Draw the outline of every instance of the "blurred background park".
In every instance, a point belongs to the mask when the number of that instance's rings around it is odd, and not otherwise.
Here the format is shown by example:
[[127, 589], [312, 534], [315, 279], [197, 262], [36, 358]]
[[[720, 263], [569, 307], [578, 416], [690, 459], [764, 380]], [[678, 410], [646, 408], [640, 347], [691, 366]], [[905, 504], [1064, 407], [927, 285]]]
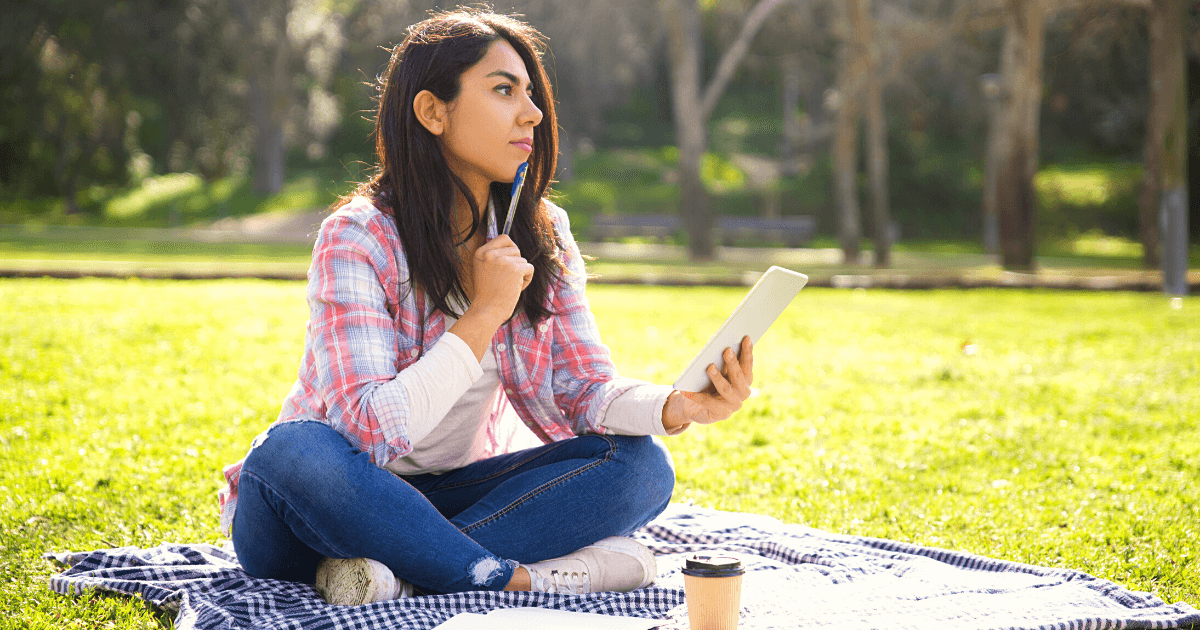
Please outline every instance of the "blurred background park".
[[[603, 261], [638, 263], [641, 276], [673, 271], [702, 280], [771, 262], [830, 271], [828, 277], [893, 268], [925, 276], [946, 269], [969, 270], [982, 278], [1125, 274], [1143, 281], [1185, 292], [1200, 248], [1200, 3], [1182, 0], [531, 0], [494, 6], [523, 15], [549, 38], [547, 62], [557, 93], [561, 140], [557, 192], [580, 241], [625, 244], [587, 250]], [[374, 82], [408, 25], [455, 3], [425, 0], [44, 0], [9, 3], [0, 35], [0, 255], [7, 270], [28, 273], [78, 264], [63, 259], [113, 262], [168, 257], [252, 261], [250, 269], [270, 276], [272, 260], [301, 275], [320, 214], [371, 169]]]
[[[557, 197], [601, 280], [634, 284], [746, 284], [769, 263], [805, 271], [819, 287], [807, 288], [756, 353], [756, 395], [736, 420], [674, 438], [678, 501], [763, 514], [836, 532], [903, 540], [1039, 565], [1077, 569], [1173, 600], [1200, 604], [1200, 424], [1200, 344], [1193, 298], [1124, 291], [977, 290], [889, 291], [882, 287], [970, 285], [1197, 291], [1200, 279], [1200, 1], [1164, 0], [533, 0], [494, 7], [521, 14], [547, 35], [561, 127]], [[307, 316], [303, 280], [319, 219], [371, 169], [373, 84], [408, 25], [453, 4], [416, 0], [13, 0], [0, 18], [0, 272], [0, 283], [0, 610], [0, 628], [174, 628], [170, 613], [95, 592], [64, 599], [47, 589], [48, 551], [155, 545], [164, 541], [215, 542], [220, 474], [274, 418], [293, 380]], [[588, 298], [622, 375], [668, 383], [746, 293], [740, 287], [594, 286]]]

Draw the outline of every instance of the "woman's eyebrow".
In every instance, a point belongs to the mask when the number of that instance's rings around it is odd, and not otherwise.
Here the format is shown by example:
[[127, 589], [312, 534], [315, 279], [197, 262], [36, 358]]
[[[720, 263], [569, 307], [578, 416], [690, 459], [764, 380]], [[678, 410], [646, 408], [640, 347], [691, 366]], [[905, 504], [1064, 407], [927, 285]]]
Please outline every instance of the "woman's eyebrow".
[[499, 76], [503, 77], [512, 82], [517, 84], [521, 84], [522, 82], [517, 76], [507, 71], [503, 70], [497, 70], [492, 72], [485, 76], [485, 78], [491, 78], [489, 77]]

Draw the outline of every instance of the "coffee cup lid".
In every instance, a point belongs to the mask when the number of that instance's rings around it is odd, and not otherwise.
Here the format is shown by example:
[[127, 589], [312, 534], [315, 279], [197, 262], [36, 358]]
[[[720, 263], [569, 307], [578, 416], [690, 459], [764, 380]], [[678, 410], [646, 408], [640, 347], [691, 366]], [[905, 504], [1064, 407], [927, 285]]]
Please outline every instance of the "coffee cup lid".
[[687, 559], [683, 570], [683, 574], [695, 577], [731, 577], [744, 574], [744, 570], [739, 559], [731, 556], [719, 556], [696, 554]]

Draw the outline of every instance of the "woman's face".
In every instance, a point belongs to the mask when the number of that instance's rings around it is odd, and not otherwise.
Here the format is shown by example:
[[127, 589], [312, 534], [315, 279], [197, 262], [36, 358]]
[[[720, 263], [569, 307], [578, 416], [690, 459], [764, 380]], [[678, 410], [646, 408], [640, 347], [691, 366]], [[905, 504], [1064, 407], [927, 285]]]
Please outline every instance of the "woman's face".
[[542, 119], [542, 113], [531, 99], [533, 87], [521, 57], [506, 40], [500, 39], [492, 44], [483, 58], [463, 73], [459, 95], [447, 105], [445, 124], [441, 137], [444, 154], [450, 167], [476, 195], [485, 195], [490, 182], [512, 182], [520, 164], [528, 160], [532, 151], [534, 129]]

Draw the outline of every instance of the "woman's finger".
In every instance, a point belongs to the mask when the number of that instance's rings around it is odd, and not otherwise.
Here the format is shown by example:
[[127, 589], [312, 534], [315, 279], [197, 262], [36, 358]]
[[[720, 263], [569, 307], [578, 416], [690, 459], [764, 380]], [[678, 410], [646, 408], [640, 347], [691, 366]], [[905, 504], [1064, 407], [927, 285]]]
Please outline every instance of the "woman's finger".
[[709, 366], [708, 375], [719, 395], [727, 400], [736, 400], [733, 388], [729, 382], [717, 369], [714, 364]]
[[531, 283], [534, 277], [535, 269], [532, 264], [526, 263], [526, 267], [523, 273], [522, 282], [522, 290], [528, 287]]
[[754, 363], [753, 348], [753, 344], [749, 336], [745, 336], [742, 341], [739, 359], [745, 378], [746, 385], [750, 387], [753, 383], [753, 369]]
[[515, 247], [494, 248], [485, 250], [481, 246], [476, 253], [477, 257], [486, 260], [495, 260], [509, 257], [520, 258], [520, 250]]
[[724, 353], [726, 368], [726, 378], [732, 386], [734, 391], [739, 393], [739, 400], [748, 397], [748, 385], [746, 384], [744, 374], [740, 363], [738, 357], [731, 348], [727, 348]]
[[478, 258], [489, 258], [497, 256], [507, 256], [520, 255], [519, 247], [506, 235], [501, 235], [486, 242], [477, 249], [475, 253]]
[[515, 243], [508, 235], [502, 234], [484, 243], [479, 249], [490, 248], [516, 247]]

